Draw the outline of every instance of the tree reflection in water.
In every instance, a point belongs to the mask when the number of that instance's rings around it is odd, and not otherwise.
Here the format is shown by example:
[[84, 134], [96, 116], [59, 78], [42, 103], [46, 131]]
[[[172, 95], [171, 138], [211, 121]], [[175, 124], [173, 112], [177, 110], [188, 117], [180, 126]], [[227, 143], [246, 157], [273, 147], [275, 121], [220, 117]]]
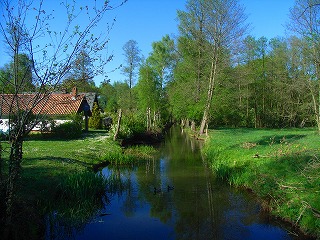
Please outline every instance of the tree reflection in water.
[[[102, 176], [96, 175], [91, 172], [83, 172], [70, 175], [58, 186], [52, 186], [55, 190], [49, 192], [57, 195], [44, 194], [45, 189], [36, 198], [26, 199], [22, 199], [17, 191], [13, 209], [14, 210], [10, 225], [0, 224], [0, 239], [16, 240], [58, 239], [73, 239], [77, 233], [83, 230], [89, 222], [94, 222], [97, 218], [102, 213], [109, 202], [109, 198], [106, 194], [105, 184], [106, 179]], [[4, 222], [5, 218], [0, 210], [0, 219]], [[90, 181], [96, 186], [90, 185], [84, 186]], [[77, 184], [70, 184], [70, 181], [76, 181]]]
[[[105, 216], [102, 223], [93, 223], [88, 225], [83, 232], [77, 235], [75, 239], [86, 239], [90, 237], [114, 239], [233, 239], [292, 239], [286, 231], [275, 222], [270, 222], [270, 218], [263, 213], [253, 197], [248, 193], [234, 189], [215, 178], [206, 162], [201, 156], [199, 142], [187, 136], [175, 127], [168, 135], [164, 143], [159, 149], [159, 155], [145, 162], [141, 162], [133, 167], [127, 168], [106, 168], [102, 171], [105, 175], [114, 179], [113, 184], [109, 186], [108, 191], [111, 197], [110, 205], [106, 207], [111, 215]], [[168, 192], [167, 186], [175, 186]]]

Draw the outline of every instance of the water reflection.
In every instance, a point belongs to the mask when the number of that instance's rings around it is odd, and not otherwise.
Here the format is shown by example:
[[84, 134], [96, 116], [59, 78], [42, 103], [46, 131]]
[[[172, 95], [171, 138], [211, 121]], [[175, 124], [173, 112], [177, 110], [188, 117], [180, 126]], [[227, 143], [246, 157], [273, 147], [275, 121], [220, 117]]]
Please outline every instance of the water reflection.
[[133, 168], [105, 168], [102, 173], [114, 180], [110, 185], [108, 191], [110, 195], [110, 204], [106, 206], [107, 215], [101, 216], [98, 221], [94, 221], [87, 225], [84, 230], [76, 235], [76, 239], [204, 239], [294, 239], [280, 225], [261, 212], [259, 207], [251, 196], [245, 192], [241, 192], [227, 186], [216, 179], [202, 158], [199, 149], [199, 142], [187, 137], [178, 129], [174, 129], [167, 137], [164, 144], [160, 148], [160, 154], [153, 159], [138, 165]]

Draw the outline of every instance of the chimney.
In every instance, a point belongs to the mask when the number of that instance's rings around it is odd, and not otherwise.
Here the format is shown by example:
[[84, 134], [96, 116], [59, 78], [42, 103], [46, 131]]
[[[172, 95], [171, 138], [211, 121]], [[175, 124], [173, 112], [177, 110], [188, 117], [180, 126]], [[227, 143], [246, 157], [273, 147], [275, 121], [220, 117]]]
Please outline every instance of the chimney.
[[72, 88], [72, 94], [71, 92], [72, 97], [76, 98], [78, 94], [78, 91], [76, 86]]

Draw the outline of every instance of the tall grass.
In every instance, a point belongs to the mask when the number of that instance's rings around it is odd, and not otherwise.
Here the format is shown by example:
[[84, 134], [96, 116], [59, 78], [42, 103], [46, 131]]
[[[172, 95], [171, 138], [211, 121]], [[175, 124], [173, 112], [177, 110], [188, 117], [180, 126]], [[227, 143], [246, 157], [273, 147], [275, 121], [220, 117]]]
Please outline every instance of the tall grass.
[[95, 173], [91, 171], [84, 171], [70, 175], [69, 175], [61, 180], [57, 188], [57, 193], [59, 197], [67, 201], [81, 201], [89, 199], [92, 200], [100, 199], [105, 193], [105, 190], [108, 182], [106, 178], [102, 175], [98, 173]]
[[264, 201], [271, 212], [295, 224], [305, 231], [309, 233], [320, 237], [320, 182], [319, 178], [320, 162], [320, 151], [319, 144], [320, 136], [316, 134], [313, 129], [267, 130], [230, 129], [210, 131], [210, 137], [207, 141], [203, 150], [213, 169], [219, 177], [226, 179], [231, 185], [246, 187], [251, 189]]
[[122, 151], [114, 151], [106, 153], [102, 158], [102, 160], [108, 162], [113, 165], [131, 165], [137, 162], [138, 161], [146, 160], [152, 158], [156, 151], [153, 147], [149, 146], [144, 146], [140, 145], [142, 146], [132, 146], [127, 148]]

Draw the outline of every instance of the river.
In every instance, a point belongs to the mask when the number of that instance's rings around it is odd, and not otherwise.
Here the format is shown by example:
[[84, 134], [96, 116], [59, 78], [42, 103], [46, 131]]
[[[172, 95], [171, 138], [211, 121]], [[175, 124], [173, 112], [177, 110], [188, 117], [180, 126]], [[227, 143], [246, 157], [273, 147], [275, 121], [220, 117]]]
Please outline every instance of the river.
[[216, 178], [201, 155], [200, 151], [201, 143], [187, 136], [178, 128], [173, 128], [167, 135], [164, 142], [159, 147], [159, 155], [153, 159], [128, 168], [107, 167], [102, 170], [103, 174], [113, 180], [108, 189], [109, 199], [102, 214], [98, 216], [82, 230], [74, 235], [74, 239], [150, 239], [154, 240], [161, 239], [245, 239], [304, 239], [296, 235], [287, 225], [271, 217], [263, 211], [253, 195], [247, 191], [236, 189], [227, 185]]

